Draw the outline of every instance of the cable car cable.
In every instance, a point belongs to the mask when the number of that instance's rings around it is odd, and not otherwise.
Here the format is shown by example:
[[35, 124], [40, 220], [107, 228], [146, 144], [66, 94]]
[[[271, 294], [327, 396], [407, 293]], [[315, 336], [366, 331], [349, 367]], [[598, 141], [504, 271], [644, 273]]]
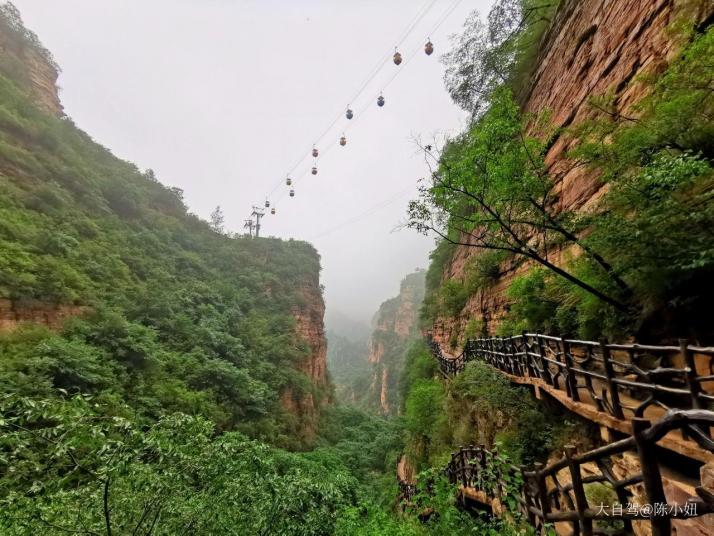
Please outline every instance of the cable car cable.
[[[449, 17], [463, 0], [454, 0], [450, 6], [444, 11], [428, 34], [429, 35], [434, 35], [438, 29]], [[396, 78], [417, 54], [419, 50], [423, 45], [421, 43], [414, 48], [405, 61], [403, 67], [395, 71], [383, 87], [382, 90], [386, 89]], [[344, 134], [356, 123], [357, 119], [362, 117], [367, 110], [371, 107], [374, 101], [369, 101], [359, 111], [356, 118], [347, 125], [343, 131]], [[324, 137], [341, 118], [344, 111], [341, 111], [317, 141]], [[334, 145], [336, 145], [342, 135], [338, 135], [333, 143], [328, 144], [326, 149], [322, 150], [321, 158], [327, 155]], [[292, 181], [293, 185], [309, 174], [311, 170], [311, 165], [302, 173], [296, 176]], [[432, 0], [427, 10], [421, 15], [420, 20], [433, 6], [436, 0]], [[381, 61], [380, 68], [392, 58], [388, 57]], [[293, 168], [291, 172], [306, 158], [304, 156]], [[271, 195], [280, 187], [280, 183], [271, 191]], [[409, 34], [415, 25], [413, 25], [409, 32], [405, 32], [404, 39]], [[281, 200], [285, 192], [276, 199]], [[364, 85], [370, 82], [373, 76]], [[365, 89], [361, 88], [359, 93]]]
[[[416, 26], [433, 7], [438, 0], [428, 0], [417, 13], [412, 21], [402, 33], [396, 43], [401, 43], [413, 31]], [[379, 72], [384, 65], [390, 60], [391, 48], [389, 54], [385, 55], [384, 59], [379, 60], [352, 98], [347, 102], [356, 102], [359, 97], [369, 84]], [[315, 140], [314, 145], [318, 144], [321, 140], [341, 118], [344, 112], [340, 112], [325, 130]], [[304, 156], [290, 169], [289, 173], [292, 173], [297, 166], [302, 162], [305, 157]]]
[[[403, 41], [413, 31], [416, 26], [433, 7], [438, 0], [428, 0], [418, 11], [410, 23], [398, 38], [397, 42]], [[356, 101], [367, 86], [374, 78], [391, 57], [391, 47], [390, 52], [385, 58], [380, 60], [370, 72], [367, 78], [360, 87], [350, 102]], [[313, 145], [317, 145], [342, 117], [343, 112], [345, 111], [341, 110], [329, 125], [315, 140], [308, 149]], [[290, 169], [288, 174], [292, 174], [295, 170], [305, 158], [304, 154]], [[282, 180], [270, 191], [269, 196], [271, 196], [282, 186]]]
[[354, 224], [399, 200], [404, 197], [406, 193], [412, 191], [413, 187], [411, 186], [393, 196], [382, 201], [363, 212], [344, 221], [308, 239], [309, 240], [314, 240], [332, 233], [348, 225]]

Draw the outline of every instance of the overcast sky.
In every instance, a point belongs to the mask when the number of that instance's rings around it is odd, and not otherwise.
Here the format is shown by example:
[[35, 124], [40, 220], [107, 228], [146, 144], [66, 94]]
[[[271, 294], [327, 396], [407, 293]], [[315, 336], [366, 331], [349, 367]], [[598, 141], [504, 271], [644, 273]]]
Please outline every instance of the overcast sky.
[[[474, 8], [485, 13], [491, 0], [324, 0], [14, 0], [29, 28], [35, 31], [63, 69], [59, 82], [66, 113], [84, 130], [120, 157], [152, 170], [163, 183], [182, 188], [190, 210], [206, 218], [220, 204], [229, 230], [240, 232], [254, 202], [263, 205], [267, 193], [278, 214], [263, 219], [263, 234], [311, 241], [321, 253], [328, 308], [367, 322], [382, 301], [396, 294], [402, 277], [417, 267], [426, 267], [434, 241], [409, 230], [394, 230], [405, 218], [406, 204], [415, 192], [417, 179], [427, 172], [412, 137], [427, 139], [460, 131], [466, 118], [444, 91], [441, 55], [449, 49], [449, 36], [460, 31], [465, 18]], [[351, 122], [342, 117], [319, 142], [318, 176], [309, 175], [312, 159], [306, 157], [292, 173], [296, 196], [289, 199], [284, 178], [348, 104], [357, 114]], [[405, 59], [400, 68], [388, 60], [355, 103], [350, 101], [379, 62], [390, 55], [397, 44]], [[429, 36], [436, 52], [427, 58], [422, 47]], [[374, 103], [381, 89], [387, 102], [382, 109]], [[343, 130], [349, 142], [343, 148], [336, 143]], [[414, 28], [404, 40], [397, 42], [414, 20]]]

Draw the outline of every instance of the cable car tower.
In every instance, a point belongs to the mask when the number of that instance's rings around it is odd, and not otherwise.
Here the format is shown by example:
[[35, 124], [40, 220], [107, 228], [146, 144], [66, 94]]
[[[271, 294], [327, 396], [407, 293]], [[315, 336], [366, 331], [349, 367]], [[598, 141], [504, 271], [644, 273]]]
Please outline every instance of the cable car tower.
[[261, 226], [260, 222], [261, 218], [265, 215], [265, 212], [255, 205], [251, 208], [253, 209], [251, 215], [255, 217], [255, 238], [259, 237], [260, 230]]
[[253, 233], [254, 223], [252, 219], [248, 219], [244, 221], [244, 228], [247, 228], [249, 233], [249, 237], [251, 238], [253, 237]]

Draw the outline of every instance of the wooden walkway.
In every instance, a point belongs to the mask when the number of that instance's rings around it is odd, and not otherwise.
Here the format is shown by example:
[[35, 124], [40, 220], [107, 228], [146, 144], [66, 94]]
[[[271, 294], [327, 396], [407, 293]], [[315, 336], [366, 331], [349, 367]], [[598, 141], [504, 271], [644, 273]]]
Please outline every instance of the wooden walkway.
[[[519, 337], [482, 339], [467, 342], [462, 353], [456, 356], [447, 355], [435, 342], [430, 343], [443, 375], [449, 376], [460, 373], [468, 361], [479, 360], [493, 366], [514, 383], [532, 386], [538, 398], [546, 394], [571, 411], [607, 429], [624, 434], [631, 434], [632, 418], [643, 418], [653, 421], [660, 419], [671, 409], [705, 409], [714, 403], [714, 348], [690, 346], [684, 343], [677, 346], [615, 345], [604, 342], [580, 341], [534, 334], [524, 334]], [[677, 430], [670, 433], [661, 442], [661, 446], [682, 455], [705, 463], [714, 461], [714, 455], [699, 445], [686, 430], [682, 432]], [[711, 429], [692, 431], [711, 440]]]
[[[429, 342], [443, 374], [448, 377], [463, 371], [468, 361], [480, 360], [499, 370], [513, 383], [532, 386], [537, 397], [550, 396], [575, 413], [619, 434], [602, 434], [608, 444], [580, 455], [573, 447], [566, 447], [563, 458], [547, 466], [515, 467], [497, 453], [478, 446], [459, 447], [444, 471], [461, 495], [487, 506], [498, 516], [506, 510], [504, 504], [517, 502], [516, 510], [539, 530], [548, 525], [554, 526], [558, 534], [648, 534], [663, 536], [673, 533], [705, 535], [714, 533], [714, 445], [712, 438], [714, 412], [705, 409], [714, 403], [714, 348], [692, 346], [683, 341], [677, 346], [616, 345], [605, 342], [580, 341], [534, 334], [524, 334], [519, 337], [470, 340], [458, 356], [447, 355], [434, 341]], [[663, 463], [660, 448], [665, 448], [702, 463], [700, 483], [675, 473]], [[597, 505], [588, 500], [587, 490], [594, 485], [604, 486], [617, 496], [617, 504]], [[398, 471], [398, 480], [405, 476], [403, 458]]]
[[[541, 464], [516, 467], [496, 452], [479, 446], [462, 447], [453, 453], [444, 471], [450, 482], [458, 487], [461, 496], [488, 506], [495, 515], [520, 515], [541, 533], [546, 533], [548, 525], [554, 527], [558, 534], [591, 536], [597, 534], [627, 535], [636, 534], [651, 534], [655, 536], [694, 534], [704, 536], [712, 533], [714, 520], [714, 464], [707, 464], [708, 473], [702, 473], [702, 485], [682, 489], [674, 497], [668, 485], [657, 448], [661, 439], [674, 430], [709, 427], [714, 425], [714, 412], [703, 410], [674, 410], [652, 425], [644, 418], [632, 419], [632, 435], [584, 453], [577, 453], [574, 446], [566, 446], [564, 457], [545, 466]], [[588, 493], [596, 485], [613, 497], [599, 502]], [[398, 479], [406, 478], [405, 463], [402, 457], [398, 466]], [[714, 445], [697, 436], [703, 449], [714, 452]], [[413, 505], [414, 496], [401, 494], [402, 499]]]

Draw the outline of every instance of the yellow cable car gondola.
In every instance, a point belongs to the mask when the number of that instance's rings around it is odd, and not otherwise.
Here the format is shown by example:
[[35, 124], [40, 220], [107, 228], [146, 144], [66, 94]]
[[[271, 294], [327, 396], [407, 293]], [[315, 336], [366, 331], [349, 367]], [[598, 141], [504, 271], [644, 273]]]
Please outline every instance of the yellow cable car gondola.
[[292, 184], [292, 179], [288, 176], [286, 179], [286, 185], [289, 186]]

